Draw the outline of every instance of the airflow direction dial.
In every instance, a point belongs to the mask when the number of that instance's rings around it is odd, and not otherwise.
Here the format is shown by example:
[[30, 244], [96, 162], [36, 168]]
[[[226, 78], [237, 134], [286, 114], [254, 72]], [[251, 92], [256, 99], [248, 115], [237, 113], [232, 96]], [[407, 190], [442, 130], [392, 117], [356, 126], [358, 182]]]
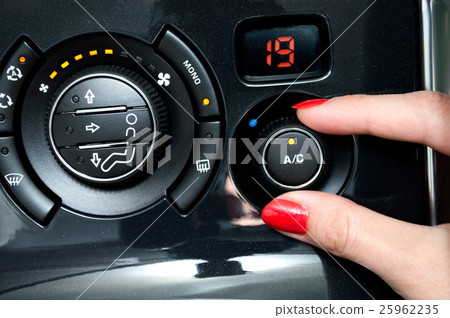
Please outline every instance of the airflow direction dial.
[[121, 180], [131, 175], [145, 164], [146, 160], [151, 156], [158, 132], [165, 131], [167, 127], [167, 116], [161, 100], [152, 86], [138, 74], [118, 66], [98, 66], [80, 72], [64, 83], [52, 102], [49, 123], [49, 139], [54, 153], [63, 166], [81, 178], [97, 182], [108, 182]]

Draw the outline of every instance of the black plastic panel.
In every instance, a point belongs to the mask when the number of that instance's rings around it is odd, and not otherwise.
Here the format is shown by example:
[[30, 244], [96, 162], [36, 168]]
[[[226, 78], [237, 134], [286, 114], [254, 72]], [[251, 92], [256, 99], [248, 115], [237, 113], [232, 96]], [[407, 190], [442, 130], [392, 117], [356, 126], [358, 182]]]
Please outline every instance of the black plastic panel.
[[[50, 154], [43, 157], [39, 150], [48, 146], [39, 140], [34, 132], [42, 132], [44, 119], [37, 113], [40, 123], [29, 122], [29, 134], [18, 133], [15, 137], [26, 141], [26, 149], [18, 149], [18, 153], [27, 170], [35, 170], [44, 183], [55, 192], [64, 190], [71, 205], [83, 210], [85, 201], [107, 216], [114, 208], [126, 206], [132, 212], [141, 212], [128, 217], [100, 220], [65, 209], [59, 209], [52, 221], [45, 229], [38, 227], [17, 208], [5, 194], [0, 198], [0, 299], [31, 298], [76, 298], [150, 225], [155, 222], [123, 256], [84, 294], [82, 298], [138, 298], [154, 299], [177, 298], [198, 298], [369, 299], [368, 295], [325, 253], [283, 236], [264, 225], [259, 216], [259, 210], [243, 198], [231, 179], [228, 165], [222, 160], [216, 167], [214, 178], [208, 185], [204, 197], [195, 201], [187, 216], [181, 216], [166, 198], [156, 201], [162, 194], [159, 188], [148, 185], [145, 192], [118, 190], [128, 200], [119, 200], [112, 195], [104, 196], [105, 190], [84, 185], [89, 195], [84, 197], [70, 191], [78, 182], [67, 177], [57, 178], [50, 171], [66, 174], [55, 162], [46, 173], [42, 167], [55, 161]], [[368, 0], [341, 1], [313, 0], [295, 1], [281, 0], [259, 1], [236, 0], [225, 3], [215, 1], [139, 0], [133, 1], [79, 1], [108, 31], [130, 34], [151, 43], [163, 25], [171, 24], [188, 36], [202, 53], [218, 79], [225, 101], [225, 137], [232, 137], [240, 120], [252, 105], [283, 92], [288, 86], [250, 87], [242, 83], [235, 70], [233, 38], [236, 24], [249, 17], [318, 12], [327, 18], [332, 41], [338, 39], [332, 48], [330, 76], [319, 81], [292, 85], [288, 90], [324, 97], [362, 93], [375, 94], [408, 92], [420, 89], [417, 22], [418, 17], [416, 0], [378, 1], [347, 30], [349, 26], [373, 2]], [[407, 221], [424, 224], [427, 220], [422, 146], [387, 141], [361, 135], [355, 138], [354, 167], [342, 195], [379, 212]], [[71, 37], [104, 30], [73, 1], [44, 1], [1, 2], [2, 26], [0, 33], [0, 57], [4, 55], [19, 37], [27, 35], [41, 51], [46, 51]], [[368, 270], [350, 262], [338, 260], [375, 298], [399, 298], [390, 288]], [[189, 132], [185, 124], [191, 118], [168, 96], [162, 96], [165, 103], [172, 105], [169, 117], [178, 119], [179, 126], [175, 127], [179, 143], [186, 142], [190, 145], [194, 132]], [[183, 105], [192, 96], [177, 85], [169, 87], [183, 95]], [[154, 175], [161, 183], [170, 184], [171, 174]], [[186, 165], [171, 165], [170, 169], [175, 176], [180, 174]], [[150, 209], [145, 209], [142, 198], [155, 203]], [[148, 51], [138, 50], [135, 54], [144, 59]], [[183, 163], [188, 160], [185, 152], [171, 155], [183, 157]], [[40, 81], [31, 84], [39, 94]], [[177, 73], [170, 64], [164, 72]], [[191, 105], [185, 108], [191, 114], [195, 108]], [[258, 268], [249, 266], [256, 263], [266, 265]], [[256, 187], [250, 179], [247, 187]]]

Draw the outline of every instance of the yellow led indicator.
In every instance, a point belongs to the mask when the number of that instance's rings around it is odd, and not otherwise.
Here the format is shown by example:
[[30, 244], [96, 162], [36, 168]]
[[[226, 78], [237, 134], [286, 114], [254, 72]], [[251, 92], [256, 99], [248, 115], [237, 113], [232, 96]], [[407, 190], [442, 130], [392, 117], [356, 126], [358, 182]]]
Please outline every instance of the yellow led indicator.
[[294, 138], [289, 138], [288, 143], [288, 144], [292, 146], [293, 144], [294, 146], [296, 142]]
[[91, 50], [93, 51], [89, 51], [90, 56], [93, 56], [98, 54], [98, 51], [96, 50]]
[[68, 65], [69, 67], [69, 62], [67, 61], [66, 61], [62, 64], [61, 65], [61, 66], [64, 70]]
[[210, 100], [208, 98], [204, 98], [203, 101], [203, 105], [208, 106], [210, 104]]
[[77, 55], [73, 58], [77, 61], [78, 61], [82, 59], [83, 58], [82, 54], [78, 54], [80, 55]]
[[19, 58], [19, 62], [23, 64], [24, 63], [26, 62], [26, 57], [24, 56], [20, 56]]
[[105, 54], [113, 54], [113, 50], [111, 49], [105, 49]]
[[52, 79], [54, 79], [58, 73], [55, 71], [53, 71], [50, 75], [49, 77]]

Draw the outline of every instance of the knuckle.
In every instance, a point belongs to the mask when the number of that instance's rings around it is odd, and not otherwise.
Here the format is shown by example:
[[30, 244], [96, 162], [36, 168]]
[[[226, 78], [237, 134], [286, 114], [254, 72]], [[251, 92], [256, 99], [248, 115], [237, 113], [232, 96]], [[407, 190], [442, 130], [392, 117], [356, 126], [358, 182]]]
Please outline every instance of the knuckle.
[[345, 210], [341, 210], [341, 211], [334, 213], [330, 220], [330, 225], [327, 229], [325, 238], [328, 252], [340, 257], [345, 257], [349, 255], [351, 250], [354, 238], [353, 233], [354, 228], [352, 223], [352, 219], [349, 212]]
[[436, 109], [440, 110], [445, 107], [448, 107], [448, 96], [442, 93], [434, 91], [418, 91], [420, 92], [415, 92], [412, 96], [416, 103], [420, 106], [425, 109]]
[[439, 144], [445, 144], [445, 141], [448, 137], [448, 121], [450, 118], [450, 97], [439, 92], [429, 91], [422, 91], [412, 94], [418, 107], [416, 108], [418, 112], [417, 116], [425, 119], [423, 127], [423, 131], [421, 143], [428, 144], [436, 141]]

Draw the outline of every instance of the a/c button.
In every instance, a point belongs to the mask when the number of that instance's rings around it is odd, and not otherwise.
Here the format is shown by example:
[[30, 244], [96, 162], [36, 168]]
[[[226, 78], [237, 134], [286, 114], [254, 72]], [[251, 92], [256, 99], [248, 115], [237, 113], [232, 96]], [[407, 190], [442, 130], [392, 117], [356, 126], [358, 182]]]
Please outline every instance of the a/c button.
[[263, 168], [268, 178], [277, 185], [287, 188], [297, 189], [305, 187], [315, 181], [320, 174], [323, 164], [323, 151], [318, 140], [310, 133], [300, 128], [287, 128], [274, 132], [268, 139], [263, 150], [263, 157], [265, 161]]

